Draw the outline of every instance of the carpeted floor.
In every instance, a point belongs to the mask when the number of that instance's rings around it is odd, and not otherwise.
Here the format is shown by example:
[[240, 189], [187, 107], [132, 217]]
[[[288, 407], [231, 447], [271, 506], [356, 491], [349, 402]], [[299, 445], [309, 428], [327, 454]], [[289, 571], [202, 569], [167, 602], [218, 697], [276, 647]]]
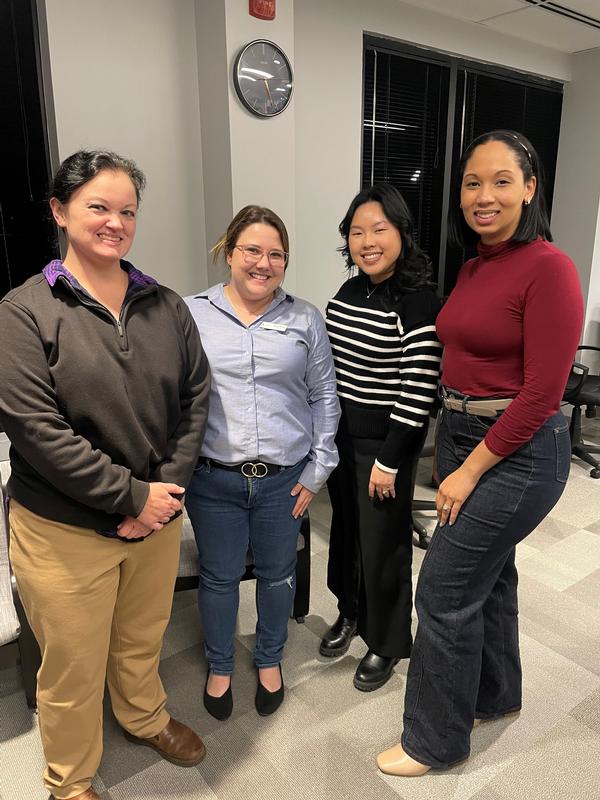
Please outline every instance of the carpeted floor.
[[[336, 615], [334, 600], [326, 588], [327, 539], [330, 510], [326, 491], [311, 506], [313, 538], [311, 611], [304, 625], [291, 621], [283, 668], [287, 692], [284, 705], [272, 718], [259, 718], [253, 706], [256, 679], [251, 660], [255, 616], [252, 581], [243, 583], [238, 629], [236, 670], [233, 681], [235, 709], [231, 719], [221, 724], [205, 713], [201, 700], [206, 671], [193, 591], [177, 594], [164, 646], [161, 673], [169, 694], [169, 709], [175, 717], [193, 726], [205, 739], [209, 755], [198, 768], [180, 769], [161, 760], [153, 751], [126, 743], [107, 707], [105, 717], [105, 753], [94, 785], [103, 800], [194, 800], [201, 797], [222, 800], [399, 800], [519, 800], [591, 800], [600, 794], [600, 483], [590, 478], [585, 467], [574, 461], [565, 494], [551, 515], [519, 548], [521, 641], [524, 672], [524, 709], [519, 717], [484, 724], [472, 734], [472, 758], [451, 770], [432, 772], [419, 779], [387, 778], [376, 770], [374, 755], [398, 741], [407, 663], [401, 662], [386, 687], [367, 695], [352, 688], [352, 675], [366, 648], [356, 639], [347, 655], [336, 661], [318, 656], [318, 640]], [[17, 666], [11, 664], [0, 669], [0, 799], [5, 800], [46, 800], [40, 777], [43, 761], [35, 715], [27, 708]], [[420, 498], [432, 494], [425, 486], [432, 467], [426, 459], [420, 465]], [[600, 442], [600, 419], [587, 421], [587, 438]], [[424, 553], [415, 549], [415, 575]]]

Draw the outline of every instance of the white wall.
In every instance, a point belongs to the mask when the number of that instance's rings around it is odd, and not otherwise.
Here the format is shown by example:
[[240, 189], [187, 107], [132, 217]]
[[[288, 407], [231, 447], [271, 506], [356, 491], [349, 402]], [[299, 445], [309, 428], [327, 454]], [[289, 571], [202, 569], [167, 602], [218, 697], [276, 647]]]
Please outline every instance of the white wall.
[[572, 55], [572, 82], [565, 87], [561, 133], [559, 144], [553, 213], [553, 232], [557, 244], [569, 254], [578, 268], [587, 304], [583, 341], [600, 346], [600, 158], [598, 146], [600, 131], [600, 50], [593, 50]]
[[[589, 345], [600, 347], [600, 208], [599, 206], [592, 263], [587, 299], [587, 305], [582, 342]], [[600, 374], [600, 353], [591, 353], [586, 356], [581, 354], [585, 363], [592, 367], [592, 371], [596, 374]]]
[[327, 0], [296, 0], [294, 9], [296, 96], [296, 229], [298, 272], [297, 292], [323, 307], [343, 279], [342, 259], [334, 250], [340, 243], [336, 229], [351, 200], [360, 187], [363, 32], [368, 32], [467, 57], [561, 80], [570, 79], [570, 60], [567, 55], [464, 22], [406, 5], [396, 0]]
[[[237, 0], [196, 0], [200, 99], [202, 127], [207, 242], [209, 249], [223, 232], [234, 214], [247, 204], [263, 205], [273, 209], [285, 222], [290, 238], [290, 249], [294, 254], [295, 228], [295, 173], [294, 150], [295, 122], [293, 98], [285, 113], [270, 119], [259, 118], [247, 111], [238, 100], [232, 79], [234, 61], [241, 48], [251, 40], [261, 38], [273, 40], [282, 47], [292, 62], [294, 57], [293, 0], [278, 0], [276, 20], [270, 21], [260, 20], [248, 14], [248, 3]], [[220, 263], [209, 267], [209, 283], [225, 279], [228, 270]], [[295, 291], [295, 260], [293, 256], [285, 277], [285, 286], [291, 293]]]
[[[600, 159], [583, 155], [592, 149], [599, 126], [599, 52], [570, 56], [467, 23], [404, 4], [398, 0], [278, 0], [276, 21], [264, 22], [249, 16], [247, 0], [106, 0], [99, 6], [96, 0], [46, 0], [50, 55], [60, 157], [82, 146], [106, 146], [134, 157], [147, 172], [149, 181], [132, 261], [183, 293], [195, 291], [222, 277], [222, 271], [208, 265], [207, 251], [238, 209], [248, 202], [270, 205], [286, 221], [291, 237], [291, 263], [285, 286], [323, 308], [344, 277], [337, 226], [360, 183], [363, 32], [368, 32], [560, 80], [571, 81], [565, 97], [553, 222], [558, 241], [579, 265], [585, 290], [589, 285], [588, 320], [597, 319], [598, 264], [600, 253], [596, 239], [598, 204], [591, 196], [600, 178], [589, 166]], [[292, 61], [296, 80], [292, 103], [281, 116], [266, 120], [254, 117], [239, 104], [230, 78], [234, 59], [241, 46], [254, 38], [270, 38], [282, 46]], [[572, 162], [587, 187], [583, 206], [577, 180], [569, 179]]]
[[[227, 223], [233, 216], [232, 175], [229, 106], [229, 62], [226, 43], [226, 9], [224, 3], [205, 0], [195, 0], [197, 56], [198, 62], [199, 107], [204, 111], [200, 116], [202, 144], [202, 160], [205, 238], [208, 251], [220, 237]], [[225, 271], [223, 265], [213, 263], [210, 257], [207, 266], [207, 284], [198, 288], [206, 288], [222, 279]]]
[[138, 267], [184, 294], [206, 285], [206, 252], [197, 59], [195, 33], [194, 0], [101, 0], [46, 0], [49, 48], [60, 159], [83, 147], [108, 148], [135, 159], [147, 175], [148, 185], [141, 209], [136, 241], [129, 257]]

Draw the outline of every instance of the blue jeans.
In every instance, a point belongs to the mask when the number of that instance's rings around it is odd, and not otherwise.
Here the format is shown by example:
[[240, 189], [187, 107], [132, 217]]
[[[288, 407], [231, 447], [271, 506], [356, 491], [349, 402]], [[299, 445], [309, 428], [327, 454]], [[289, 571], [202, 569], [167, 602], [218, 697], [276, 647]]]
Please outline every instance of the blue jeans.
[[290, 493], [305, 466], [306, 460], [265, 478], [246, 478], [241, 473], [224, 470], [200, 460], [186, 495], [186, 508], [192, 523], [199, 552], [200, 583], [198, 597], [199, 608], [205, 636], [205, 650], [211, 673], [229, 676], [233, 670], [235, 624], [239, 605], [239, 583], [245, 571], [247, 552], [251, 552], [256, 580], [257, 621], [254, 660], [258, 668], [272, 667], [280, 663], [287, 636], [287, 628], [295, 591], [296, 550], [301, 521], [291, 516], [296, 500]]
[[[418, 623], [407, 679], [402, 742], [405, 752], [425, 765], [444, 767], [465, 759], [470, 753], [470, 735], [474, 718], [494, 718], [521, 707], [521, 669], [518, 640], [517, 572], [515, 566], [515, 545], [533, 531], [555, 505], [564, 490], [570, 467], [570, 440], [567, 422], [560, 412], [551, 417], [526, 444], [485, 473], [462, 508], [454, 524], [437, 527], [420, 572], [415, 601]], [[437, 445], [438, 468], [441, 480], [458, 468], [484, 436], [494, 420], [444, 410]]]

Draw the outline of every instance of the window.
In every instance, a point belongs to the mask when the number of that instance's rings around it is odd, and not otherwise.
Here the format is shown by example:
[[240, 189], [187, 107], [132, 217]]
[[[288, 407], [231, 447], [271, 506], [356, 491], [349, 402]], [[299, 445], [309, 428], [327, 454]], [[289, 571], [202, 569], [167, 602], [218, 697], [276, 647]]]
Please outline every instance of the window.
[[362, 173], [363, 187], [379, 181], [389, 181], [401, 191], [414, 216], [417, 242], [431, 258], [441, 294], [448, 294], [454, 285], [459, 267], [472, 253], [453, 251], [447, 247], [446, 222], [452, 173], [464, 148], [475, 136], [495, 128], [507, 128], [520, 131], [534, 143], [546, 170], [548, 206], [551, 210], [562, 103], [562, 85], [540, 79], [369, 37], [365, 37], [364, 66], [363, 137]]
[[37, 33], [34, 4], [20, 0], [10, 0], [0, 3], [0, 135], [0, 151], [2, 155], [2, 178], [0, 182], [0, 297], [39, 270], [56, 254], [54, 226], [50, 221], [46, 199], [49, 175], [47, 148], [38, 76]]

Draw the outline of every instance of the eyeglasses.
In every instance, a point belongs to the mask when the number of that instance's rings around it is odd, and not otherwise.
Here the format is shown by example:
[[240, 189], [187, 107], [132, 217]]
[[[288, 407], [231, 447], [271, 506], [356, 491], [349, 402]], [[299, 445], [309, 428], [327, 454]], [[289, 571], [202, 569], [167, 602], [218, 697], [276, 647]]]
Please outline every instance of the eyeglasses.
[[285, 266], [287, 262], [289, 253], [279, 250], [274, 250], [266, 251], [254, 245], [235, 245], [234, 248], [240, 250], [243, 256], [245, 263], [250, 264], [256, 264], [266, 255], [270, 266], [276, 268]]

